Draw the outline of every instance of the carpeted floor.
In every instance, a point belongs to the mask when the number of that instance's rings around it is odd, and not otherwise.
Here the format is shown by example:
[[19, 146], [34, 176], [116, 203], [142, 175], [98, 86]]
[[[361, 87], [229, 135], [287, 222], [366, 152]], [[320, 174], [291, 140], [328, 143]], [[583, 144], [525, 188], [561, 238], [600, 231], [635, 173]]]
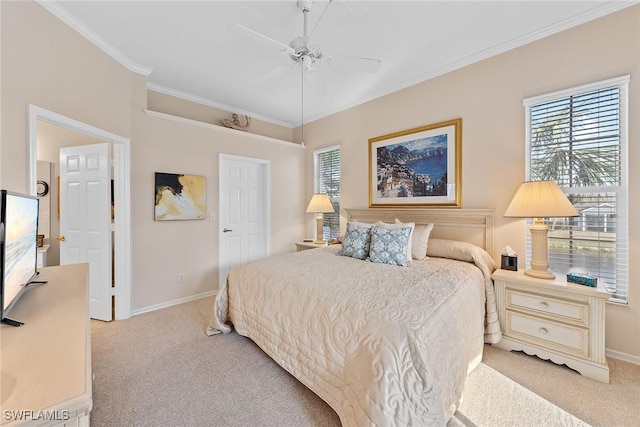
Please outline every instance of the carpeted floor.
[[[234, 333], [207, 337], [203, 332], [210, 316], [213, 298], [203, 299], [141, 315], [123, 321], [107, 322], [92, 321], [92, 364], [94, 375], [91, 426], [340, 426], [339, 418], [331, 408], [268, 357], [251, 341]], [[596, 382], [585, 378], [568, 369], [529, 356], [507, 352], [487, 346], [482, 364], [470, 375], [463, 401], [450, 426], [578, 426], [586, 424], [559, 407], [561, 406], [594, 425], [639, 425], [638, 401], [640, 394], [640, 378], [631, 377], [629, 390], [618, 384], [600, 386], [613, 387], [633, 396], [619, 396], [624, 405], [636, 403], [635, 407], [618, 407], [616, 412], [628, 412], [628, 418], [607, 416], [601, 424], [596, 417], [581, 417], [590, 413], [585, 407], [598, 407], [598, 400], [584, 403], [585, 390], [598, 389]], [[557, 388], [559, 378], [565, 398], [568, 390], [579, 390], [573, 400], [583, 401], [576, 409], [561, 399], [558, 406], [545, 399], [556, 400], [539, 392], [534, 393], [511, 379], [519, 376], [533, 376], [534, 387]], [[626, 363], [629, 372], [640, 375], [640, 368]], [[612, 384], [620, 380], [612, 372]], [[528, 377], [520, 381], [526, 385]]]

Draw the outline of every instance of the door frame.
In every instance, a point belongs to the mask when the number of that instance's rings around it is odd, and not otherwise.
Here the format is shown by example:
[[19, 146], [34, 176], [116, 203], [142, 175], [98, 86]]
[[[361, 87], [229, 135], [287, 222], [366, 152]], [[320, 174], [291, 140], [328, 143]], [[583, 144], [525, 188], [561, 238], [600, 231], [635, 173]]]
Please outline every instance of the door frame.
[[113, 229], [115, 233], [114, 242], [115, 258], [114, 256], [115, 268], [114, 276], [115, 320], [128, 319], [131, 315], [131, 224], [130, 199], [130, 177], [131, 173], [130, 158], [130, 140], [126, 138], [92, 126], [79, 121], [28, 103], [28, 127], [27, 131], [28, 143], [28, 180], [30, 193], [35, 196], [37, 181], [36, 175], [37, 163], [37, 121], [39, 120], [112, 143], [114, 159], [114, 220]]
[[222, 284], [225, 279], [221, 274], [222, 270], [222, 254], [224, 248], [221, 227], [225, 226], [222, 224], [223, 196], [223, 187], [227, 184], [227, 180], [223, 173], [225, 161], [230, 160], [241, 161], [251, 163], [259, 163], [263, 168], [265, 177], [264, 182], [264, 205], [265, 209], [264, 222], [264, 236], [266, 251], [266, 256], [269, 256], [271, 247], [270, 238], [270, 227], [271, 221], [270, 217], [271, 207], [270, 163], [270, 160], [227, 154], [223, 153], [219, 153], [219, 160], [218, 164], [219, 174], [218, 209], [219, 229], [218, 238], [218, 259], [219, 283]]

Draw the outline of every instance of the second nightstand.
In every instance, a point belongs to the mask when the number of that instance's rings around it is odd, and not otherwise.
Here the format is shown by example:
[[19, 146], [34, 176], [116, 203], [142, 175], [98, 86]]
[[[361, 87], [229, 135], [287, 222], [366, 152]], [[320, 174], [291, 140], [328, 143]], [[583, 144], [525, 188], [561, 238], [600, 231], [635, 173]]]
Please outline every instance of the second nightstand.
[[327, 246], [327, 244], [326, 243], [322, 244], [318, 244], [311, 242], [307, 242], [301, 241], [295, 243], [296, 247], [296, 251], [300, 251], [322, 247]]
[[610, 294], [601, 286], [596, 288], [566, 283], [564, 276], [559, 276], [554, 280], [545, 280], [526, 276], [523, 271], [496, 270], [492, 277], [495, 283], [496, 301], [503, 338], [496, 346], [508, 350], [520, 350], [560, 364], [564, 364], [586, 376], [605, 383], [609, 383], [609, 370], [605, 356], [605, 303]]

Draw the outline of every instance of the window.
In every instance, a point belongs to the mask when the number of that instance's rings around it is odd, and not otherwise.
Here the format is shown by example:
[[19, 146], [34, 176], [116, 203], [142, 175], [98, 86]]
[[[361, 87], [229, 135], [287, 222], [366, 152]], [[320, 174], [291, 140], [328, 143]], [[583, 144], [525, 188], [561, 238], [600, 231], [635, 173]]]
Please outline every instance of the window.
[[314, 193], [323, 193], [327, 194], [334, 208], [334, 213], [327, 213], [323, 214], [323, 236], [324, 240], [338, 237], [340, 233], [340, 161], [341, 155], [339, 145], [313, 151], [314, 153]]
[[[553, 180], [561, 187], [581, 216], [574, 218], [559, 218], [544, 220], [549, 227], [549, 258], [550, 270], [563, 274], [571, 270], [589, 273], [605, 284], [615, 301], [626, 302], [628, 293], [628, 262], [627, 99], [629, 76], [597, 83], [525, 100], [527, 128], [527, 178], [532, 181]], [[527, 244], [527, 260], [530, 260], [530, 240]]]

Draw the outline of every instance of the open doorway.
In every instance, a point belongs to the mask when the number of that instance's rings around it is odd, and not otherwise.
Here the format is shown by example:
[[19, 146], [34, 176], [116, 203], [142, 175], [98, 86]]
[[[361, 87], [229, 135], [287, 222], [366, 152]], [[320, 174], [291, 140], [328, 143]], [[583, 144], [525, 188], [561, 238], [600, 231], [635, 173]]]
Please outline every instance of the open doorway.
[[[115, 319], [124, 319], [130, 317], [130, 286], [131, 280], [130, 259], [131, 255], [130, 236], [130, 140], [67, 117], [30, 104], [28, 111], [29, 165], [29, 183], [32, 195], [37, 193], [37, 176], [38, 130], [43, 128], [63, 130], [72, 132], [85, 141], [89, 140], [109, 143], [113, 156], [113, 166], [112, 170], [113, 184], [113, 245], [114, 262], [113, 274], [115, 287], [113, 287]], [[55, 230], [51, 230], [51, 237], [55, 238]], [[57, 181], [53, 183], [57, 192]], [[52, 217], [58, 212], [51, 212]]]

